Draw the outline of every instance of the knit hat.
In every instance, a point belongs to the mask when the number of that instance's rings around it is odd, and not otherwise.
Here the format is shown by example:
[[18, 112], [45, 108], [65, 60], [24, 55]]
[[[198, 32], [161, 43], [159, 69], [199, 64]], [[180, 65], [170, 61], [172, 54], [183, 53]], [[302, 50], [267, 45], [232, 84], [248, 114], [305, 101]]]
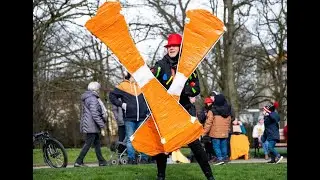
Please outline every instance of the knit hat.
[[269, 113], [273, 112], [275, 110], [275, 106], [273, 104], [269, 104], [269, 105], [263, 107], [263, 111], [264, 110]]
[[223, 94], [219, 94], [215, 96], [214, 105], [219, 106], [223, 106], [225, 104], [226, 100]]
[[212, 91], [210, 94], [210, 96], [215, 96], [219, 94], [217, 91]]
[[204, 102], [205, 104], [209, 103], [213, 103], [213, 101], [210, 97], [206, 97], [208, 98], [205, 98]]

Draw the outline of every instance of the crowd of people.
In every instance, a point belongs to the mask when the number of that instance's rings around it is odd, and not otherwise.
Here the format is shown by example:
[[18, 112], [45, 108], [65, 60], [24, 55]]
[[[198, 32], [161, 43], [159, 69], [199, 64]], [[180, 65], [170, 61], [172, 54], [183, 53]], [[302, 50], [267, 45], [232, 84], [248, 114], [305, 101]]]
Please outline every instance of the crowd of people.
[[[196, 116], [203, 125], [204, 133], [201, 138], [192, 142], [188, 145], [194, 158], [199, 165], [205, 177], [210, 180], [214, 179], [210, 164], [221, 165], [241, 156], [248, 158], [249, 144], [244, 125], [239, 118], [235, 117], [232, 107], [223, 94], [213, 91], [210, 96], [205, 98], [203, 108], [197, 113], [195, 105], [195, 98], [200, 92], [200, 86], [198, 77], [196, 70], [188, 79], [184, 87], [180, 97], [179, 102], [192, 116]], [[126, 73], [125, 79], [120, 83], [110, 92], [108, 97], [113, 106], [112, 110], [118, 125], [118, 131], [119, 141], [126, 143], [129, 164], [137, 164], [135, 148], [131, 145], [130, 136], [136, 131], [143, 121], [150, 113], [147, 103], [141, 90], [131, 75]], [[74, 165], [76, 167], [85, 166], [83, 160], [92, 144], [94, 145], [97, 158], [101, 167], [107, 164], [101, 153], [100, 135], [105, 136], [106, 109], [99, 96], [101, 85], [97, 82], [91, 82], [88, 86], [88, 90], [81, 96], [82, 107], [81, 112], [80, 131], [86, 135], [85, 142], [83, 147]], [[279, 163], [283, 157], [275, 150], [275, 145], [279, 140], [279, 124], [280, 118], [276, 110], [276, 105], [272, 104], [263, 107], [263, 118], [261, 117], [258, 123], [254, 128], [253, 132], [254, 144], [262, 144], [265, 154], [265, 159], [268, 159], [270, 154], [271, 159], [270, 163]], [[151, 71], [161, 84], [167, 89], [171, 87], [172, 80], [176, 73], [177, 67], [179, 61], [182, 38], [179, 34], [170, 34], [166, 45], [167, 53], [161, 60], [157, 61]], [[157, 179], [165, 179], [167, 159], [170, 154], [161, 153], [151, 157], [141, 153], [141, 164], [150, 163], [153, 159], [157, 165]], [[243, 154], [239, 154], [233, 153], [234, 147], [243, 149]]]

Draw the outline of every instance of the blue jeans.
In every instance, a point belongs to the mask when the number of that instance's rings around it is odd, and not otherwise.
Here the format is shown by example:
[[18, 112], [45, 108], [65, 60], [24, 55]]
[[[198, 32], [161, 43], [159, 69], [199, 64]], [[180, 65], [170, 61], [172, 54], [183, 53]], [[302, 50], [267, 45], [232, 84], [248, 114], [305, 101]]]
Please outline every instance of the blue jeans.
[[262, 145], [264, 152], [265, 155], [268, 155], [268, 141], [264, 141], [266, 142], [262, 143]]
[[272, 140], [268, 140], [268, 151], [270, 152], [271, 160], [275, 160], [276, 156], [278, 159], [280, 156], [280, 154], [276, 151], [275, 147], [276, 141]]
[[[134, 149], [130, 140], [130, 138], [141, 124], [142, 124], [143, 121], [125, 121], [125, 125], [126, 133], [127, 143], [126, 141], [127, 148], [128, 158], [132, 160], [135, 160], [135, 149]], [[141, 158], [145, 160], [148, 160], [148, 156], [146, 154], [142, 153], [141, 154]]]
[[218, 159], [218, 160], [222, 160], [227, 158], [228, 157], [227, 152], [227, 138], [212, 138], [212, 140], [213, 148], [215, 152]]

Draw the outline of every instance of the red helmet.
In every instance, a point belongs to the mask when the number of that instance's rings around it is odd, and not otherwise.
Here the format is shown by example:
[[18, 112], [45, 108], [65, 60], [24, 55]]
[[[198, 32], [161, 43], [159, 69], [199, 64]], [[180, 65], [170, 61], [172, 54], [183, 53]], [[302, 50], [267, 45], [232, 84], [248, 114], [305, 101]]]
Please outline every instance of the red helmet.
[[208, 98], [205, 98], [204, 102], [205, 104], [208, 103], [213, 103], [213, 101], [210, 97], [206, 97]]
[[175, 45], [180, 45], [182, 41], [182, 38], [180, 34], [170, 34], [168, 37], [168, 41], [167, 45], [163, 46], [167, 48], [168, 46]]

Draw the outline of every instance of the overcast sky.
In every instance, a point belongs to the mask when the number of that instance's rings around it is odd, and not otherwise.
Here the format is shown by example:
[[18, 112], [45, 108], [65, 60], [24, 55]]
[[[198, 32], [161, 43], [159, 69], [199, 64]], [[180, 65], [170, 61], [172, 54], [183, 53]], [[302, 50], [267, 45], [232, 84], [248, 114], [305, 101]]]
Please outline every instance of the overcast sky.
[[[123, 11], [123, 15], [124, 15], [127, 22], [131, 22], [132, 18], [136, 17], [139, 13], [139, 15], [144, 17], [146, 21], [154, 21], [154, 17], [155, 12], [145, 8], [125, 9], [124, 7]], [[159, 34], [159, 38], [155, 40], [154, 39], [150, 40], [143, 41], [136, 44], [137, 48], [138, 49], [145, 60], [148, 61], [148, 59], [147, 55], [155, 51], [155, 50], [157, 46], [162, 40], [160, 35]], [[194, 9], [205, 9], [211, 12], [210, 6], [208, 0], [191, 0], [188, 6], [187, 10]], [[252, 9], [251, 7], [251, 11], [252, 17], [248, 18], [245, 24], [250, 30], [252, 28], [254, 23], [255, 23], [255, 19], [254, 17], [257, 13], [254, 6]], [[222, 19], [223, 7], [223, 0], [219, 0], [218, 3], [217, 17], [221, 19]], [[78, 24], [84, 25], [89, 18], [90, 17], [84, 16], [83, 17], [75, 20]], [[127, 2], [140, 4], [144, 0], [132, 0], [128, 1]], [[160, 50], [160, 54], [164, 55], [166, 51], [163, 47]], [[107, 1], [104, 1], [106, 0], [100, 1], [100, 6], [101, 5]], [[256, 41], [254, 39], [252, 43], [259, 43]], [[126, 1], [120, 1], [123, 3]], [[162, 43], [166, 43], [166, 40], [165, 42]]]

